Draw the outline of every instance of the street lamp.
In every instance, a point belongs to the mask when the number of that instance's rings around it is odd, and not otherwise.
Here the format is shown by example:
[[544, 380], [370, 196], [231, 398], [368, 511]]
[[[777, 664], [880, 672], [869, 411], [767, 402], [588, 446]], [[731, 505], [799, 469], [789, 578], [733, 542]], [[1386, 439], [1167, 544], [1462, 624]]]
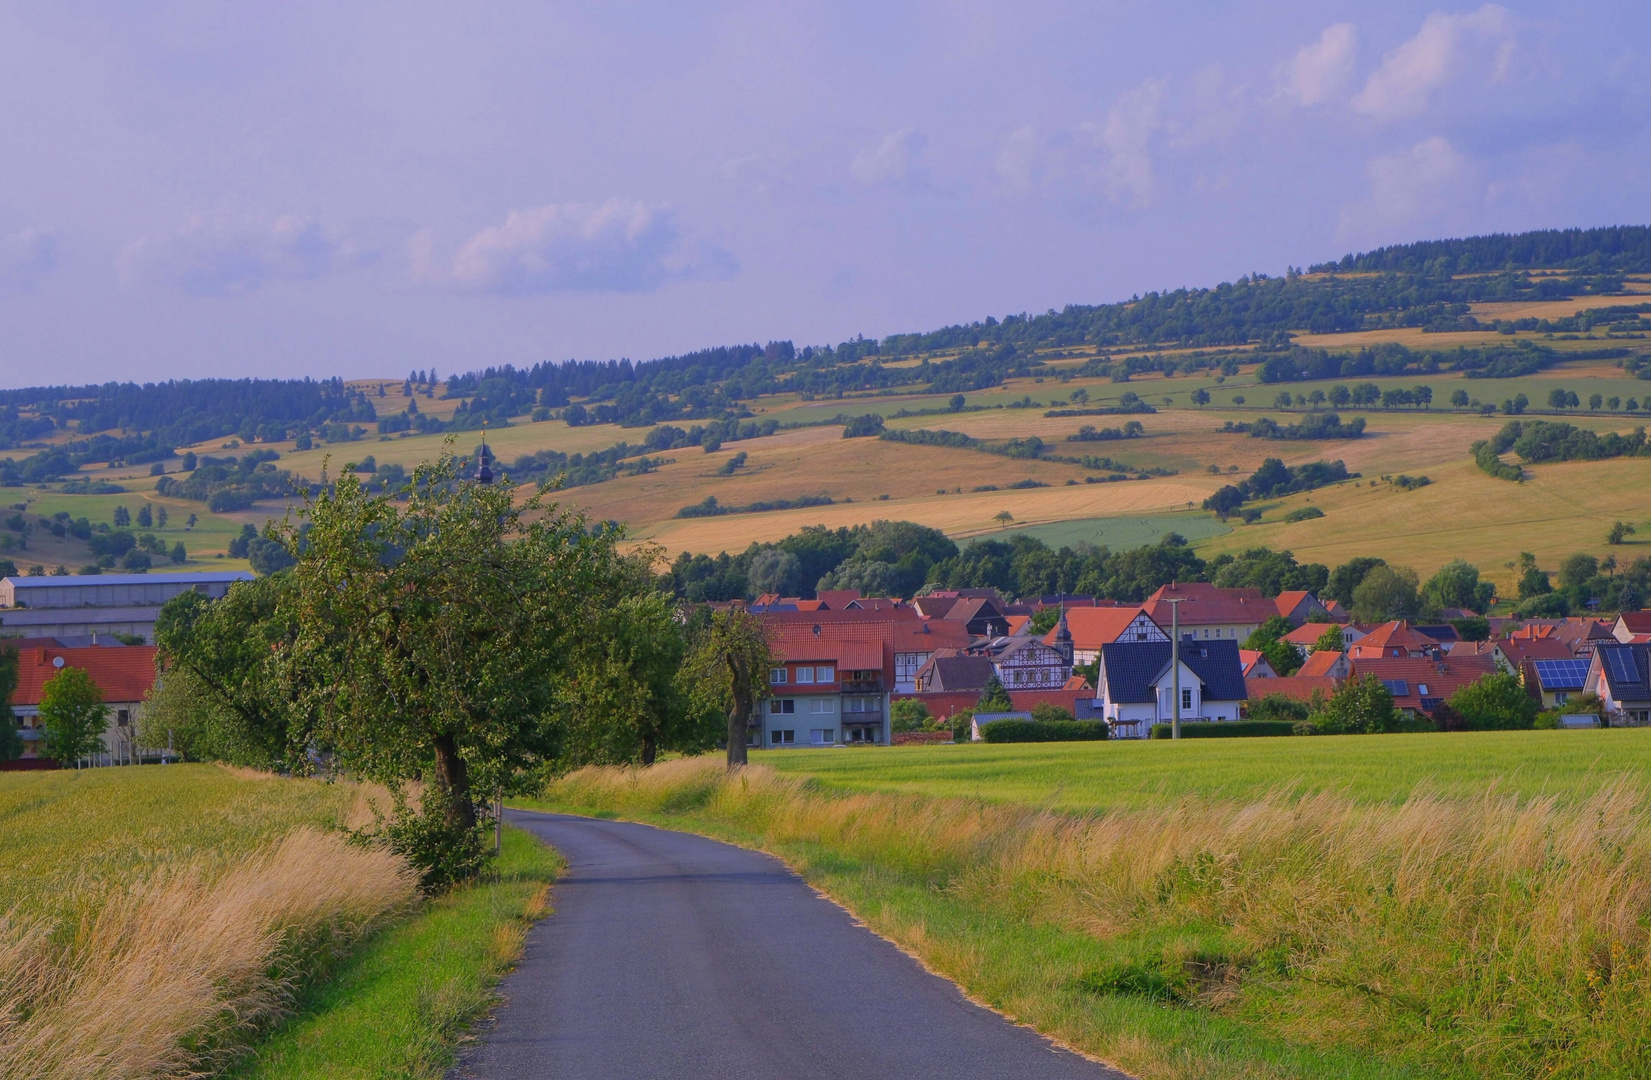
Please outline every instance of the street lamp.
[[1180, 603], [1192, 601], [1190, 597], [1165, 598], [1162, 602], [1172, 605], [1172, 739], [1179, 740], [1181, 736], [1181, 695], [1179, 673], [1180, 664], [1179, 660], [1180, 640], [1178, 617], [1178, 607]]

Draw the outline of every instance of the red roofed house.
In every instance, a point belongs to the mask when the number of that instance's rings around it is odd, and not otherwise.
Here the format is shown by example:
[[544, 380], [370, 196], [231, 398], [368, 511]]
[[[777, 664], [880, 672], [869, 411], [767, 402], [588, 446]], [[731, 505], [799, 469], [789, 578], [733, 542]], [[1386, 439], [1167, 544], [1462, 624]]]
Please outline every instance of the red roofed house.
[[1328, 650], [1320, 650], [1309, 655], [1304, 663], [1295, 674], [1294, 678], [1320, 678], [1324, 677], [1345, 678], [1350, 670], [1350, 665], [1347, 653]]
[[1413, 630], [1406, 621], [1402, 620], [1383, 624], [1376, 627], [1358, 641], [1348, 647], [1349, 658], [1355, 662], [1362, 659], [1427, 658], [1434, 656], [1440, 650], [1440, 644], [1437, 640]]
[[1278, 595], [1274, 601], [1277, 614], [1285, 618], [1298, 627], [1308, 623], [1315, 616], [1325, 619], [1330, 618], [1330, 612], [1311, 592], [1303, 590], [1286, 590]]
[[1461, 688], [1498, 671], [1495, 660], [1488, 656], [1452, 656], [1440, 659], [1416, 658], [1376, 658], [1354, 659], [1351, 676], [1359, 679], [1371, 674], [1380, 680], [1393, 696], [1395, 708], [1431, 716], [1441, 703]]
[[1651, 634], [1651, 611], [1640, 611], [1638, 612], [1624, 612], [1619, 615], [1613, 629], [1613, 635], [1618, 642], [1626, 644], [1645, 639], [1645, 635]]
[[1366, 631], [1351, 624], [1308, 623], [1300, 626], [1285, 635], [1280, 639], [1291, 644], [1305, 657], [1309, 655], [1321, 636], [1333, 626], [1338, 625], [1341, 631], [1344, 647], [1358, 641], [1365, 636]]
[[1572, 659], [1577, 656], [1566, 641], [1550, 636], [1528, 637], [1510, 637], [1490, 643], [1490, 652], [1501, 670], [1509, 674], [1520, 675], [1524, 662], [1533, 660]]
[[779, 662], [769, 673], [770, 697], [763, 703], [760, 718], [749, 733], [751, 745], [778, 748], [798, 745], [829, 746], [844, 743], [887, 743], [889, 687], [892, 681], [893, 653], [886, 623], [820, 622], [770, 624], [769, 645]]
[[[1138, 606], [1119, 607], [1068, 608], [1065, 613], [1073, 649], [1073, 661], [1076, 665], [1085, 666], [1094, 662], [1103, 647], [1116, 641], [1169, 641], [1167, 633]], [[1058, 629], [1051, 629], [1042, 639], [1046, 644], [1055, 645]]]
[[[1142, 606], [1153, 621], [1166, 630], [1172, 627], [1172, 608], [1179, 606], [1179, 623], [1183, 637], [1190, 636], [1200, 639], [1226, 639], [1242, 641], [1278, 612], [1275, 604], [1255, 588], [1221, 588], [1205, 583], [1183, 583], [1161, 586]], [[1177, 599], [1184, 601], [1177, 606], [1169, 602]]]
[[66, 667], [84, 669], [103, 694], [109, 713], [109, 725], [103, 735], [105, 751], [98, 763], [111, 764], [117, 761], [136, 760], [135, 728], [142, 707], [156, 679], [154, 646], [132, 646], [119, 648], [32, 648], [19, 651], [19, 684], [12, 698], [12, 707], [24, 743], [24, 759], [40, 758], [44, 735], [39, 726], [39, 705], [47, 682]]
[[1278, 674], [1261, 651], [1240, 648], [1239, 653], [1241, 669], [1245, 679], [1279, 678]]

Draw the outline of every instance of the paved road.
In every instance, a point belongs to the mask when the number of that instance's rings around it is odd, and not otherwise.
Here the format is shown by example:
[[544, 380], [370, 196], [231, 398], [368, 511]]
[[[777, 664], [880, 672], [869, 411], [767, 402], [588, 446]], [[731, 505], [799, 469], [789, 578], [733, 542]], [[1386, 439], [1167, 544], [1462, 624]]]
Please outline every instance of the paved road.
[[506, 1000], [496, 1024], [455, 1074], [490, 1080], [826, 1080], [1127, 1080], [1121, 1075], [1063, 1050], [965, 999], [959, 991], [868, 931], [771, 857], [699, 837], [627, 823], [511, 811], [507, 817], [563, 852], [570, 869], [554, 888], [555, 912], [532, 931], [520, 966], [502, 985]]

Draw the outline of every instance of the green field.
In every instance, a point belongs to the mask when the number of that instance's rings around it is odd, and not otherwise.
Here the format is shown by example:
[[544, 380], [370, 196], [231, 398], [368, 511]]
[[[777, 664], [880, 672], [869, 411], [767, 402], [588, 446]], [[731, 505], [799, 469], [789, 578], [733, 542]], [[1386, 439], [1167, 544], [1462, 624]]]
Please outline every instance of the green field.
[[1088, 811], [1150, 807], [1181, 799], [1249, 801], [1274, 793], [1334, 792], [1362, 802], [1401, 802], [1418, 790], [1451, 796], [1472, 796], [1491, 788], [1521, 796], [1556, 795], [1564, 799], [1584, 798], [1615, 781], [1643, 784], [1651, 773], [1651, 728], [1574, 731], [1491, 732], [1212, 740], [1122, 740], [1092, 743], [904, 747], [873, 751], [758, 751], [753, 758], [787, 775], [809, 776], [835, 789], [969, 797]]
[[1118, 552], [1155, 544], [1171, 533], [1176, 533], [1191, 541], [1209, 539], [1232, 531], [1232, 527], [1224, 524], [1208, 513], [1128, 517], [1079, 519], [1004, 531], [992, 538], [1004, 539], [1017, 534], [1032, 537], [1054, 549], [1084, 543]]

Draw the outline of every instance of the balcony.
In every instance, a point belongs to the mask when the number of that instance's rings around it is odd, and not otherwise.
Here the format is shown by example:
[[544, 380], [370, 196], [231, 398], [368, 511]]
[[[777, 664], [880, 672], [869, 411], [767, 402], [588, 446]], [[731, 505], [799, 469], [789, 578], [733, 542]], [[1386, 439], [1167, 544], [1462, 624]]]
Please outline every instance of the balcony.
[[880, 694], [884, 691], [880, 674], [869, 678], [853, 679], [845, 677], [841, 683], [841, 691], [846, 694]]

